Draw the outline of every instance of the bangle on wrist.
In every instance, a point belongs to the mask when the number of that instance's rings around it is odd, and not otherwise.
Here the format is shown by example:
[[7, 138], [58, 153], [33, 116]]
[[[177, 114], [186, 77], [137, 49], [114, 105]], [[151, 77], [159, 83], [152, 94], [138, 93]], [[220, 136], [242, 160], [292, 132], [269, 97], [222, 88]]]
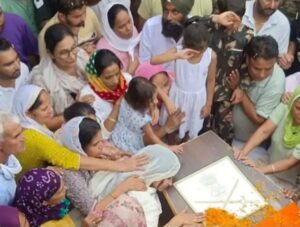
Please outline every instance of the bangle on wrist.
[[109, 117], [108, 120], [114, 123], [116, 122], [116, 119], [115, 119], [111, 117]]
[[109, 195], [114, 199], [118, 198], [117, 197], [117, 196], [114, 195], [112, 191]]
[[273, 174], [276, 170], [276, 169], [274, 165], [274, 164], [271, 165], [272, 172]]

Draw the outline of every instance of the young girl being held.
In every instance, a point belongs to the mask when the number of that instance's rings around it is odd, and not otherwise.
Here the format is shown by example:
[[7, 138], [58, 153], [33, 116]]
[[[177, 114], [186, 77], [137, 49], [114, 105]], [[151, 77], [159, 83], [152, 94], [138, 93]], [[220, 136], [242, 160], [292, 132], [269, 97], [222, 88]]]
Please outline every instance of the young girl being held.
[[[203, 23], [201, 22], [199, 17], [192, 17], [186, 22], [183, 34], [183, 47], [179, 47], [174, 55], [179, 56], [176, 61], [176, 71], [175, 80], [170, 91], [170, 98], [186, 115], [185, 121], [181, 125], [179, 129], [179, 138], [193, 138], [197, 136], [199, 131], [202, 129], [204, 119], [210, 115], [214, 92], [216, 69], [216, 55], [212, 49], [208, 47], [209, 39], [209, 34], [207, 29]], [[188, 55], [181, 56], [184, 50], [191, 50]], [[164, 117], [166, 120], [166, 112]], [[168, 57], [169, 53], [165, 55]]]
[[169, 98], [169, 94], [170, 86], [173, 80], [173, 75], [169, 72], [164, 69], [163, 66], [159, 65], [153, 65], [147, 62], [145, 62], [138, 67], [136, 71], [136, 75], [134, 76], [142, 77], [150, 81], [155, 85], [157, 90], [158, 104], [155, 110], [151, 110], [152, 121], [152, 125], [156, 125], [157, 124], [159, 120], [159, 115], [160, 109], [163, 105], [164, 106], [169, 114], [170, 114], [176, 111], [176, 108], [172, 101]]
[[[160, 138], [162, 138], [168, 134], [172, 133], [178, 129], [182, 121], [185, 116], [185, 113], [175, 106], [173, 102], [169, 99], [169, 92], [171, 85], [173, 81], [173, 74], [165, 70], [162, 65], [153, 65], [147, 62], [145, 62], [139, 66], [136, 72], [136, 76], [145, 78], [150, 81], [155, 85], [157, 89], [158, 99], [158, 105], [156, 105], [154, 110], [149, 110], [152, 117], [152, 124], [156, 135]], [[163, 109], [165, 109], [168, 113], [168, 118], [166, 122], [161, 122], [160, 116]]]
[[151, 144], [159, 144], [164, 146], [172, 150], [173, 152], [178, 153], [182, 152], [182, 146], [170, 146], [162, 142], [155, 134], [152, 128], [151, 123], [152, 119], [149, 114], [149, 110], [154, 107], [153, 106], [157, 105], [157, 90], [155, 86], [148, 80], [141, 77], [137, 77], [132, 79], [130, 83], [127, 91], [124, 98], [121, 103], [118, 119], [115, 127], [112, 133], [111, 138], [114, 145], [121, 149], [136, 153], [145, 146], [144, 138], [148, 140], [146, 141]]

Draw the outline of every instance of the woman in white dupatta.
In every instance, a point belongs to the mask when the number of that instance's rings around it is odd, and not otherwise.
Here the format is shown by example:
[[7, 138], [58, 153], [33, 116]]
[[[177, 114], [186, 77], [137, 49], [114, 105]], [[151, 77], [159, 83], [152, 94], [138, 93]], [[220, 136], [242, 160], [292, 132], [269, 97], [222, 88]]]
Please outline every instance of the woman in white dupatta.
[[140, 40], [140, 36], [137, 31], [134, 25], [133, 18], [130, 9], [130, 0], [102, 0], [97, 6], [101, 13], [101, 18], [100, 23], [102, 28], [103, 36], [99, 41], [97, 45], [97, 49], [108, 49], [115, 53], [122, 63], [124, 71], [129, 73], [129, 74], [133, 75], [139, 64], [138, 57], [138, 45]]
[[[77, 63], [77, 52], [78, 50], [76, 41], [71, 31], [67, 27], [62, 24], [55, 24], [47, 29], [45, 36], [45, 41], [48, 52], [41, 60], [40, 64], [31, 71], [32, 83], [41, 87], [47, 91], [50, 95], [51, 101], [54, 111], [55, 116], [47, 125], [51, 130], [55, 130], [60, 127], [63, 122], [62, 114], [65, 108], [67, 107], [77, 100], [79, 96], [79, 92], [86, 83], [86, 76], [83, 70], [81, 70]], [[91, 101], [82, 96], [81, 101]]]
[[52, 131], [49, 130], [45, 125], [52, 116], [53, 114], [53, 109], [50, 103], [50, 99], [48, 93], [43, 89], [35, 85], [24, 85], [18, 89], [14, 98], [14, 103], [12, 111], [20, 120], [21, 126], [24, 128], [23, 133], [25, 140], [25, 148], [23, 152], [17, 155], [17, 157], [21, 164], [23, 169], [21, 174], [34, 168], [41, 168], [50, 164], [67, 169], [78, 170], [78, 169], [93, 170], [130, 171], [135, 170], [147, 163], [148, 158], [144, 156], [137, 156], [120, 161], [103, 160], [101, 159], [82, 156], [69, 150], [54, 140]]
[[[166, 148], [159, 145], [151, 145], [140, 150], [138, 154], [147, 154], [150, 159], [149, 164], [143, 170], [132, 172], [116, 173], [104, 171], [97, 171], [89, 180], [89, 185], [88, 189], [91, 194], [91, 196], [99, 201], [110, 195], [116, 198], [115, 188], [131, 176], [136, 175], [143, 179], [147, 187], [147, 191], [131, 191], [126, 194], [136, 199], [142, 207], [146, 218], [147, 227], [157, 226], [159, 214], [161, 213], [161, 208], [160, 203], [157, 197], [156, 190], [150, 186], [154, 183], [172, 177], [179, 171], [180, 165], [179, 161], [175, 154]], [[84, 135], [87, 135], [89, 130], [81, 125], [84, 118], [82, 117], [78, 117], [71, 120], [64, 125], [62, 136], [62, 142], [64, 146], [78, 153], [87, 155], [82, 146], [83, 139], [80, 133], [81, 128], [85, 131]], [[97, 152], [101, 152], [101, 146]], [[99, 132], [98, 137], [101, 135]]]

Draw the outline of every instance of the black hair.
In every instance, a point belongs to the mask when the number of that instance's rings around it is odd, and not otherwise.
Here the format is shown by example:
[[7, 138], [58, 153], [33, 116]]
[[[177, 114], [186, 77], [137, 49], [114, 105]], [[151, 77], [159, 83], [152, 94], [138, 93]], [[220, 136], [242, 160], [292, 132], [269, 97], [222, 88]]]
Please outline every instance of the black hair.
[[208, 45], [210, 37], [210, 35], [207, 28], [199, 16], [195, 16], [193, 17], [188, 19], [185, 23], [185, 27], [183, 33], [183, 42], [185, 47], [197, 50], [206, 48]]
[[219, 11], [219, 13], [222, 13], [227, 11], [231, 11], [235, 13], [240, 17], [242, 18], [244, 14], [246, 9], [245, 4], [246, 4], [246, 0], [217, 0], [217, 7]]
[[81, 102], [75, 102], [64, 110], [63, 115], [66, 122], [76, 117], [83, 116], [91, 115], [95, 115], [96, 113], [93, 107], [87, 103]]
[[57, 44], [63, 40], [66, 36], [69, 36], [74, 37], [74, 36], [70, 29], [64, 25], [60, 23], [50, 26], [47, 30], [46, 30], [44, 39], [45, 41], [46, 49], [51, 53], [53, 53]]
[[98, 76], [102, 76], [101, 75], [105, 69], [106, 68], [110, 66], [114, 63], [118, 65], [121, 70], [123, 68], [122, 63], [120, 59], [111, 51], [106, 49], [102, 49], [96, 52], [95, 61], [94, 65]]
[[58, 12], [63, 14], [66, 15], [70, 14], [72, 10], [80, 9], [87, 4], [86, 0], [58, 0], [56, 4], [57, 4], [57, 10]]
[[85, 150], [86, 148], [90, 143], [96, 134], [101, 130], [100, 126], [97, 121], [94, 120], [89, 118], [84, 118], [80, 124], [79, 125], [79, 139], [82, 149]]
[[41, 97], [41, 93], [42, 95], [43, 90], [41, 90], [38, 96], [31, 107], [28, 109], [28, 112], [31, 112], [37, 109], [41, 106], [42, 103], [40, 99]]
[[279, 54], [278, 45], [276, 41], [273, 37], [269, 36], [257, 36], [253, 38], [247, 46], [246, 49], [246, 53], [249, 58], [253, 58], [254, 59], [258, 58], [262, 58], [266, 60], [269, 60], [274, 58], [278, 58]]
[[156, 86], [152, 84], [152, 82], [142, 77], [135, 77], [130, 81], [128, 89], [126, 93], [125, 94], [125, 98], [128, 104], [135, 110], [141, 111], [145, 111], [149, 106], [150, 102], [151, 101], [156, 90]]
[[128, 11], [126, 7], [120, 4], [116, 4], [112, 6], [109, 10], [107, 14], [109, 25], [111, 29], [113, 29], [115, 25], [116, 18], [119, 12], [122, 11], [126, 11], [128, 14]]
[[9, 41], [4, 38], [0, 38], [0, 51], [6, 51], [10, 49], [11, 48], [13, 48], [13, 46]]

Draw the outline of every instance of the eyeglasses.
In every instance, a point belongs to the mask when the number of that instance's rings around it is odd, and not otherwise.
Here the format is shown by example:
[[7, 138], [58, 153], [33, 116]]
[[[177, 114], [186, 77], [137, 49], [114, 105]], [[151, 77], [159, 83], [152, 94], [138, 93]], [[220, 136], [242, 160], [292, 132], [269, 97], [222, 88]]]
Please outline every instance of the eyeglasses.
[[78, 49], [78, 47], [77, 46], [73, 46], [72, 48], [68, 50], [66, 49], [65, 49], [60, 52], [59, 53], [60, 57], [64, 59], [71, 57], [71, 54], [77, 55]]

